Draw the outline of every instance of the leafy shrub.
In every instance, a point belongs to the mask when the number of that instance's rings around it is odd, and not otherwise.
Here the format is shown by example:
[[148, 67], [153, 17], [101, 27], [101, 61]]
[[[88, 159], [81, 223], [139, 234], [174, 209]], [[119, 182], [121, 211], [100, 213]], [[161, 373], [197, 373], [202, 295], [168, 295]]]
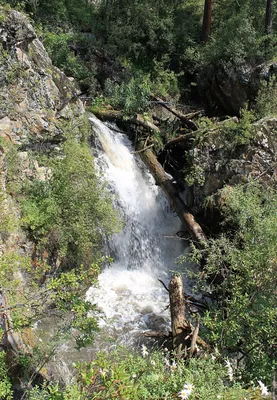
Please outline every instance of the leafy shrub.
[[73, 50], [70, 49], [70, 44], [76, 42], [78, 39], [76, 35], [72, 33], [64, 33], [62, 29], [61, 29], [56, 32], [45, 30], [43, 33], [43, 42], [49, 54], [54, 65], [58, 67], [64, 71], [66, 75], [75, 77], [80, 80], [84, 79], [91, 73], [86, 66], [85, 62], [77, 55], [74, 54]]
[[222, 132], [228, 140], [236, 145], [241, 145], [249, 143], [250, 139], [253, 138], [253, 123], [256, 118], [253, 112], [247, 109], [243, 109], [241, 112], [241, 117], [237, 123], [233, 120], [227, 121], [224, 125]]
[[112, 83], [109, 79], [106, 83], [106, 94], [109, 98], [112, 105], [117, 108], [122, 109], [126, 116], [131, 116], [138, 113], [143, 113], [148, 109], [149, 105], [150, 96], [151, 88], [150, 79], [148, 75], [143, 75], [139, 72], [137, 75], [133, 76], [130, 80], [119, 85]]
[[261, 53], [259, 49], [259, 42], [257, 33], [252, 23], [247, 14], [243, 9], [242, 12], [234, 15], [229, 19], [221, 21], [220, 25], [205, 47], [204, 45], [202, 53], [202, 61], [204, 65], [212, 63], [215, 64], [223, 64], [227, 66], [236, 64], [240, 65], [246, 61], [251, 61], [256, 60]]
[[277, 114], [277, 106], [276, 102], [277, 92], [277, 79], [273, 77], [268, 81], [270, 82], [264, 82], [259, 92], [256, 100], [255, 111], [256, 114], [258, 118], [262, 118], [266, 116], [275, 115]]
[[[239, 366], [247, 380], [257, 377], [270, 384], [272, 380], [272, 375], [276, 369], [276, 346], [275, 342], [277, 325], [277, 303], [275, 294], [276, 280], [277, 224], [277, 195], [273, 189], [260, 185], [255, 181], [246, 186], [226, 187], [221, 194], [222, 210], [229, 233], [228, 236], [224, 234], [216, 239], [211, 239], [207, 247], [204, 251], [206, 263], [204, 271], [199, 274], [199, 279], [203, 290], [209, 293], [217, 301], [210, 305], [210, 309], [203, 321], [208, 331], [209, 340], [219, 345], [221, 349], [235, 355], [241, 354]], [[194, 260], [204, 255], [194, 248]]]
[[93, 160], [86, 142], [79, 143], [78, 139], [70, 138], [63, 144], [63, 157], [51, 160], [51, 166], [52, 174], [49, 180], [45, 181], [36, 180], [26, 185], [25, 194], [21, 201], [23, 215], [22, 219], [24, 226], [28, 228], [33, 239], [38, 243], [51, 246], [58, 249], [60, 256], [70, 264], [74, 265], [82, 263], [89, 264], [91, 260], [97, 258], [102, 238], [105, 234], [109, 235], [119, 229], [119, 221], [116, 213], [113, 209], [110, 197], [94, 171]]
[[8, 374], [8, 369], [5, 360], [5, 356], [6, 358], [5, 352], [1, 351], [0, 354], [0, 398], [4, 400], [10, 400], [13, 398], [13, 394], [12, 387]]
[[244, 398], [256, 400], [262, 399], [260, 391], [253, 388], [246, 390], [237, 382], [227, 383], [227, 368], [219, 362], [212, 359], [192, 359], [188, 364], [181, 360], [177, 362], [170, 360], [168, 354], [164, 355], [162, 351], [148, 353], [148, 351], [144, 350], [144, 357], [121, 348], [110, 353], [100, 353], [97, 358], [88, 364], [77, 363], [76, 367], [77, 371], [77, 383], [68, 386], [65, 390], [59, 389], [57, 385], [51, 385], [44, 388], [41, 393], [38, 388], [32, 390], [29, 399], [34, 399], [34, 392], [38, 399], [69, 400], [78, 399], [83, 400], [100, 398], [104, 400], [115, 398], [123, 400], [165, 400], [180, 398], [179, 394], [185, 384], [191, 385], [189, 399], [194, 400], [213, 400], [221, 398], [227, 400], [240, 400]]

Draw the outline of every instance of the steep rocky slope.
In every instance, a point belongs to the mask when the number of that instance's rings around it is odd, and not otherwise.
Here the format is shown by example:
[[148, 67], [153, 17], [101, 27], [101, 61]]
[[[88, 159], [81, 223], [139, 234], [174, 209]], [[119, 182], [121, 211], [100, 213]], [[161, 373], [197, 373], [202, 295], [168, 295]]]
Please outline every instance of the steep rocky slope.
[[1, 179], [1, 204], [3, 211], [1, 219], [0, 251], [5, 253], [5, 247], [10, 247], [21, 241], [25, 242], [24, 234], [19, 234], [18, 226], [16, 222], [18, 211], [14, 200], [15, 194], [12, 187], [7, 187], [7, 162], [6, 158], [9, 146], [13, 145], [17, 165], [13, 166], [17, 182], [21, 182], [26, 178], [30, 179], [35, 176], [45, 180], [46, 168], [39, 166], [37, 161], [29, 157], [28, 149], [36, 149], [51, 152], [63, 141], [63, 126], [73, 120], [77, 120], [85, 113], [81, 102], [77, 100], [78, 90], [73, 79], [66, 77], [58, 68], [54, 67], [45, 49], [28, 20], [24, 15], [16, 11], [0, 8], [1, 19], [0, 26], [0, 153]]

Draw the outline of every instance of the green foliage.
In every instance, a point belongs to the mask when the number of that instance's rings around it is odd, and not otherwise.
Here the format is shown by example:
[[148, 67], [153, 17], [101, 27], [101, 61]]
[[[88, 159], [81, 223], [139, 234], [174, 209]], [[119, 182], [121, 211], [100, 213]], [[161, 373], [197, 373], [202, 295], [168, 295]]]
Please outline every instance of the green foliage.
[[[92, 342], [95, 332], [99, 329], [94, 314], [92, 317], [95, 307], [90, 302], [83, 300], [85, 293], [89, 286], [95, 284], [100, 270], [100, 262], [92, 264], [88, 269], [81, 266], [77, 270], [59, 274], [61, 275], [50, 279], [46, 286], [46, 291], [50, 293], [51, 302], [55, 305], [56, 309], [61, 311], [63, 317], [70, 311], [71, 315], [69, 327], [70, 331], [74, 330], [75, 332], [74, 338], [78, 349], [84, 347]], [[66, 320], [69, 319], [67, 315]], [[88, 316], [89, 312], [91, 316]]]
[[107, 79], [105, 91], [110, 100], [110, 103], [116, 108], [122, 109], [126, 116], [131, 116], [137, 113], [143, 113], [148, 109], [151, 89], [149, 76], [144, 76], [141, 74], [137, 74], [137, 76], [133, 76], [130, 80], [119, 85]]
[[150, 99], [151, 92], [159, 96], [165, 96], [178, 97], [179, 93], [177, 78], [176, 74], [168, 69], [166, 69], [164, 61], [160, 62], [154, 61], [154, 66], [151, 75], [138, 70], [133, 72], [130, 78], [120, 84], [115, 83], [108, 79], [106, 80], [105, 95], [108, 97], [106, 101], [113, 105], [114, 107], [122, 110], [126, 116], [132, 116], [138, 113], [145, 113], [149, 109], [151, 104]]
[[0, 238], [4, 241], [8, 239], [10, 235], [18, 231], [19, 227], [19, 222], [16, 214], [16, 210], [14, 208], [10, 197], [5, 193], [1, 190], [0, 191], [0, 206], [1, 210], [0, 219]]
[[145, 353], [144, 357], [121, 348], [109, 354], [100, 352], [96, 359], [88, 364], [76, 364], [77, 374], [77, 383], [70, 385], [64, 390], [55, 385], [46, 386], [41, 390], [34, 388], [30, 393], [29, 399], [62, 400], [73, 400], [78, 399], [83, 400], [100, 398], [104, 400], [115, 398], [123, 400], [175, 399], [179, 398], [179, 394], [185, 384], [194, 385], [188, 399], [195, 400], [213, 400], [220, 398], [227, 400], [258, 399], [262, 398], [258, 391], [253, 388], [246, 390], [238, 383], [226, 384], [227, 370], [219, 361], [204, 359], [194, 359], [189, 362], [169, 360], [169, 354], [164, 355], [161, 351], [157, 352]]
[[276, 102], [277, 92], [277, 85], [276, 78], [272, 78], [269, 82], [264, 82], [259, 92], [256, 100], [255, 111], [256, 114], [258, 118], [262, 118], [266, 116], [274, 115], [273, 116], [277, 114], [277, 106]]
[[[0, 264], [1, 289], [7, 296], [9, 305], [12, 315], [12, 326], [13, 330], [18, 331], [30, 327], [39, 319], [47, 318], [52, 313], [48, 310], [55, 308], [56, 313], [55, 326], [54, 331], [60, 341], [70, 337], [74, 330], [74, 339], [78, 349], [87, 345], [93, 340], [94, 334], [98, 329], [97, 322], [95, 316], [95, 307], [89, 302], [84, 299], [86, 290], [92, 285], [96, 283], [97, 277], [102, 263], [107, 260], [101, 259], [86, 268], [82, 265], [72, 271], [60, 273], [56, 272], [55, 276], [50, 278], [43, 284], [41, 283], [46, 273], [49, 273], [50, 267], [46, 265], [35, 264], [31, 262], [30, 258], [19, 256], [14, 250], [1, 257]], [[22, 288], [22, 276], [23, 272], [28, 278], [28, 282]], [[33, 356], [30, 368], [33, 367], [35, 360]], [[41, 356], [36, 362], [41, 363]]]
[[253, 127], [253, 123], [256, 118], [253, 112], [247, 109], [243, 109], [241, 112], [241, 117], [237, 123], [232, 119], [224, 124], [224, 128], [222, 129], [222, 133], [228, 140], [236, 145], [241, 145], [249, 143], [250, 139], [253, 138], [253, 134], [254, 132]]
[[70, 44], [78, 41], [78, 36], [72, 33], [64, 33], [62, 29], [58, 29], [56, 32], [45, 30], [43, 33], [43, 42], [49, 54], [54, 65], [58, 67], [64, 71], [68, 76], [72, 76], [80, 80], [87, 78], [91, 73], [88, 69], [85, 63], [79, 56], [74, 54], [73, 50], [70, 50]]
[[180, 94], [179, 90], [178, 81], [178, 77], [181, 73], [177, 75], [171, 70], [167, 67], [170, 65], [168, 58], [166, 56], [159, 62], [154, 59], [153, 66], [153, 70], [151, 73], [151, 92], [159, 96], [163, 96], [165, 97], [169, 96], [173, 98], [178, 98]]
[[[211, 239], [204, 252], [206, 262], [205, 269], [201, 274], [200, 281], [203, 285], [203, 289], [211, 294], [218, 301], [212, 304], [203, 321], [209, 333], [209, 339], [220, 346], [225, 351], [242, 354], [242, 360], [239, 366], [248, 379], [258, 377], [270, 384], [273, 372], [276, 368], [276, 354], [277, 304], [275, 292], [276, 283], [277, 219], [276, 209], [277, 203], [277, 196], [275, 191], [268, 187], [261, 186], [257, 183], [251, 183], [246, 186], [227, 187], [221, 192], [222, 204], [221, 210], [225, 218], [225, 224], [229, 231], [228, 238], [225, 234], [216, 239]], [[194, 260], [203, 255], [194, 249]]]
[[21, 169], [20, 160], [18, 154], [18, 147], [13, 144], [9, 142], [6, 145], [5, 159], [7, 164], [6, 181], [7, 190], [8, 192], [17, 193], [20, 191], [22, 184], [19, 177], [20, 177], [20, 173]]
[[184, 178], [189, 187], [195, 184], [202, 185], [203, 185], [205, 181], [205, 177], [203, 168], [200, 166], [195, 164], [190, 168], [188, 174], [185, 170], [184, 173]]
[[8, 371], [5, 360], [5, 352], [1, 351], [3, 352], [0, 352], [0, 398], [3, 400], [11, 400], [13, 397], [13, 392], [11, 388], [12, 386], [8, 375]]
[[227, 67], [231, 65], [242, 64], [245, 60], [250, 61], [256, 60], [260, 53], [259, 48], [259, 42], [257, 33], [249, 16], [244, 11], [240, 13], [235, 14], [229, 19], [220, 21], [220, 25], [214, 34], [211, 39], [203, 49], [202, 54], [204, 66], [206, 63], [223, 64], [227, 66]]
[[72, 266], [83, 263], [88, 266], [91, 261], [97, 257], [103, 235], [109, 235], [119, 229], [119, 221], [116, 213], [113, 209], [110, 197], [104, 186], [95, 175], [93, 160], [86, 142], [80, 143], [77, 139], [70, 138], [63, 144], [63, 157], [51, 159], [51, 176], [49, 180], [43, 181], [35, 180], [25, 186], [25, 196], [21, 199], [22, 211], [23, 215], [22, 220], [25, 227], [29, 229], [31, 236], [35, 241], [44, 245], [56, 248], [66, 264]]

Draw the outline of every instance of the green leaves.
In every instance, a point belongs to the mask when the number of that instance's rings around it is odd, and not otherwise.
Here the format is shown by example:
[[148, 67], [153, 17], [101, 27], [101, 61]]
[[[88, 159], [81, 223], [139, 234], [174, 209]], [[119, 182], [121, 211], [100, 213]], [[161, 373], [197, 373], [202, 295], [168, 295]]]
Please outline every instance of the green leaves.
[[96, 176], [93, 164], [93, 160], [86, 142], [81, 143], [73, 137], [69, 137], [63, 146], [63, 158], [53, 158], [50, 163], [51, 167], [51, 176], [49, 180], [45, 181], [34, 180], [25, 187], [24, 196], [21, 201], [23, 215], [22, 219], [24, 226], [28, 228], [33, 239], [51, 250], [52, 244], [57, 249], [62, 260], [70, 267], [83, 263], [88, 266], [99, 253], [101, 245], [102, 235], [108, 235], [118, 230], [120, 226], [118, 217], [112, 206], [111, 199], [104, 186]]
[[[212, 341], [220, 344], [222, 349], [226, 349], [230, 352], [242, 352], [244, 375], [250, 378], [261, 376], [270, 383], [272, 376], [272, 371], [275, 367], [276, 361], [277, 301], [275, 292], [277, 283], [276, 273], [277, 267], [276, 257], [277, 251], [277, 193], [269, 187], [260, 185], [256, 182], [250, 182], [247, 186], [239, 185], [235, 187], [225, 187], [221, 193], [221, 210], [225, 218], [224, 223], [229, 232], [229, 237], [223, 235], [210, 241], [205, 257], [206, 261], [204, 272], [204, 279], [209, 281], [208, 290], [217, 301], [212, 306], [203, 321], [209, 331], [209, 336]], [[203, 281], [205, 290], [207, 284]]]
[[5, 359], [6, 355], [4, 351], [1, 351], [0, 354], [0, 398], [3, 400], [12, 400], [13, 396], [12, 386], [10, 380], [8, 376], [8, 369], [5, 363]]

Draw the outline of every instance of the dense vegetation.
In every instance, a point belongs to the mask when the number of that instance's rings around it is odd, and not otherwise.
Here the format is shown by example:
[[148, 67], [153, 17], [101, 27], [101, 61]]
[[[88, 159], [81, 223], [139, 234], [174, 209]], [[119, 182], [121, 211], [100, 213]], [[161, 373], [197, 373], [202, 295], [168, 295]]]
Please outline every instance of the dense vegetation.
[[[196, 78], [210, 65], [228, 67], [246, 62], [253, 64], [274, 58], [276, 46], [276, 15], [273, 13], [273, 34], [265, 34], [265, 22], [266, 2], [262, 0], [225, 1], [214, 4], [210, 39], [204, 46], [201, 40], [201, 34], [204, 4], [202, 0], [178, 2], [174, 1], [162, 2], [143, 0], [133, 2], [108, 0], [98, 2], [78, 1], [38, 1], [28, 0], [22, 1], [10, 0], [5, 3], [25, 9], [34, 19], [55, 64], [63, 69], [68, 75], [72, 75], [80, 79], [83, 90], [91, 90], [93, 94], [101, 94], [109, 82], [116, 88], [121, 82], [126, 86], [130, 81], [130, 91], [133, 86], [132, 82], [137, 76], [140, 84], [151, 81], [156, 89], [156, 94], [181, 95], [181, 99], [189, 99], [194, 95]], [[108, 96], [112, 91], [108, 90]]]
[[[265, 182], [253, 181], [222, 189], [217, 209], [220, 214], [220, 226], [201, 250], [193, 246], [191, 257], [203, 267], [199, 276], [195, 276], [196, 290], [208, 298], [208, 310], [201, 314], [201, 335], [212, 346], [211, 359], [195, 359], [176, 363], [160, 352], [150, 354], [144, 348], [143, 355], [127, 353], [122, 349], [108, 356], [102, 354], [90, 364], [76, 364], [77, 381], [66, 388], [53, 384], [33, 388], [27, 393], [30, 399], [154, 399], [187, 399], [181, 392], [184, 385], [193, 385], [189, 399], [259, 399], [268, 393], [258, 379], [271, 387], [276, 380], [277, 348], [276, 254], [277, 248], [276, 190], [273, 179]], [[84, 0], [9, 0], [4, 2], [25, 11], [33, 20], [40, 35], [52, 58], [53, 63], [78, 80], [84, 94], [91, 96], [94, 110], [110, 104], [127, 118], [140, 112], [148, 120], [152, 103], [151, 93], [173, 102], [184, 102], [191, 107], [202, 102], [197, 89], [207, 70], [222, 71], [240, 67], [251, 68], [269, 61], [276, 61], [277, 32], [277, 20], [275, 12], [270, 30], [266, 18], [266, 0], [214, 1], [210, 36], [205, 44], [201, 40], [204, 1], [102, 0], [95, 2]], [[80, 330], [79, 346], [88, 343], [97, 328], [95, 318], [84, 319], [90, 308], [88, 304], [79, 300], [86, 287], [88, 274], [94, 278], [99, 267], [102, 235], [116, 231], [120, 225], [104, 187], [97, 182], [86, 140], [80, 136], [80, 129], [67, 128], [67, 139], [61, 148], [62, 156], [43, 158], [39, 161], [52, 171], [50, 178], [44, 182], [33, 180], [20, 185], [12, 178], [16, 173], [16, 152], [13, 148], [7, 149], [9, 191], [15, 193], [22, 208], [21, 225], [27, 230], [35, 243], [39, 254], [46, 250], [63, 267], [43, 288], [47, 302], [38, 310], [35, 303], [26, 306], [29, 310], [25, 319], [15, 313], [15, 322], [19, 327], [29, 326], [38, 315], [46, 313], [50, 305], [54, 304], [61, 313], [70, 310], [73, 316], [72, 327]], [[267, 80], [239, 113], [240, 121], [230, 120], [220, 129], [207, 118], [197, 121], [200, 133], [211, 128], [231, 143], [233, 152], [240, 146], [248, 144], [253, 137], [252, 122], [269, 115], [276, 115], [276, 86], [274, 77]], [[6, 212], [4, 195], [0, 193], [0, 201], [4, 209], [0, 222], [1, 233], [7, 235], [19, 228], [14, 214]], [[3, 399], [11, 398], [11, 387], [5, 363], [0, 359], [0, 393]], [[1, 272], [3, 276], [16, 268], [19, 262], [12, 253], [11, 258], [1, 260]], [[166, 140], [176, 135], [175, 127], [167, 127], [166, 135], [153, 138], [161, 149]], [[33, 277], [36, 290], [51, 269], [49, 265], [42, 265], [40, 274]], [[190, 184], [200, 179], [195, 171], [190, 178]], [[16, 288], [3, 280], [7, 290], [16, 292]], [[83, 265], [76, 273], [70, 269]], [[59, 330], [66, 330], [68, 326], [61, 324]], [[21, 267], [29, 264], [20, 259]], [[21, 300], [15, 297], [14, 304]], [[50, 289], [52, 296], [47, 298]]]

